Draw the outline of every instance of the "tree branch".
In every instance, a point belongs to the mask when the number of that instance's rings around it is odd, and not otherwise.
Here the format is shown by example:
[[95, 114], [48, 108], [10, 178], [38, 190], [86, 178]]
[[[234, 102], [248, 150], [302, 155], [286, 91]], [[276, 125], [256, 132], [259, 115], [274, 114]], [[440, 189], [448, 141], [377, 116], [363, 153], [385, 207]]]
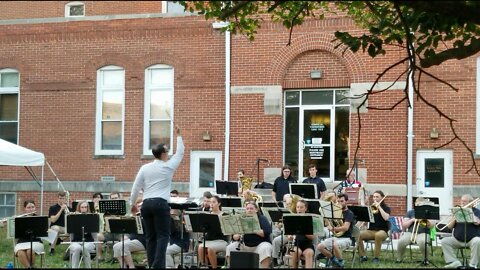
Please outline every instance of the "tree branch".
[[451, 59], [455, 59], [459, 60], [470, 57], [480, 51], [480, 39], [472, 38], [470, 44], [466, 45], [462, 47], [454, 48], [447, 49], [434, 55], [428, 58], [420, 59], [420, 63], [421, 67], [426, 68], [433, 66], [439, 65], [446, 61]]

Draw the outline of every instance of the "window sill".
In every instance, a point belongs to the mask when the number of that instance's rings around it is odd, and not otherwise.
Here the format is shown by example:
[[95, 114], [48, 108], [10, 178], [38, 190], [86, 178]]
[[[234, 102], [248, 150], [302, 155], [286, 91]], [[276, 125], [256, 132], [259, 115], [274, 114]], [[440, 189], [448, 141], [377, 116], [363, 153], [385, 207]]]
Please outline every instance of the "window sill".
[[94, 155], [93, 159], [125, 159], [125, 156], [123, 155]]

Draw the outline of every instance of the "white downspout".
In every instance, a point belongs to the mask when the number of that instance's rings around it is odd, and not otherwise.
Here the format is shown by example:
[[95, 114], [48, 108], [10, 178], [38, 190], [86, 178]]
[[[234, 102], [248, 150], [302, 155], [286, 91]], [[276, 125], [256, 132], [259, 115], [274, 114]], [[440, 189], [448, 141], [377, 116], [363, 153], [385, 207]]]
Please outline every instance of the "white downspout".
[[44, 165], [42, 165], [41, 174], [41, 190], [40, 205], [41, 209], [40, 207], [40, 215], [43, 215], [43, 209], [44, 193]]
[[[224, 161], [224, 169], [223, 180], [228, 181], [229, 179], [229, 160], [230, 128], [230, 90], [231, 68], [231, 33], [227, 30], [225, 33], [225, 135], [224, 133], [225, 138]], [[214, 29], [222, 28], [228, 25], [228, 22], [216, 22], [212, 24]]]
[[413, 73], [410, 73], [408, 79], [408, 93], [410, 105], [408, 109], [408, 113], [407, 136], [407, 210], [412, 210], [413, 192], [413, 140], [414, 136], [413, 131], [413, 120], [414, 114], [413, 107], [414, 109], [413, 102], [414, 101], [413, 94], [414, 94], [413, 87]]

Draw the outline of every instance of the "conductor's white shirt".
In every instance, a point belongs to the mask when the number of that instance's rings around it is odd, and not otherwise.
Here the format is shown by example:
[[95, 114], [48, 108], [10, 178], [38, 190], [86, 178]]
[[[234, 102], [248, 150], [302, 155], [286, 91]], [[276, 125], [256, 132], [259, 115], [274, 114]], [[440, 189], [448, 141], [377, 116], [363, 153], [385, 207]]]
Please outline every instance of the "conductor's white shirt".
[[151, 198], [162, 198], [169, 202], [170, 200], [171, 182], [176, 169], [177, 169], [183, 159], [185, 147], [181, 136], [177, 136], [177, 144], [175, 153], [167, 162], [156, 159], [153, 162], [143, 165], [140, 169], [136, 177], [132, 188], [130, 200], [131, 205], [133, 206], [140, 190], [143, 188], [143, 200]]

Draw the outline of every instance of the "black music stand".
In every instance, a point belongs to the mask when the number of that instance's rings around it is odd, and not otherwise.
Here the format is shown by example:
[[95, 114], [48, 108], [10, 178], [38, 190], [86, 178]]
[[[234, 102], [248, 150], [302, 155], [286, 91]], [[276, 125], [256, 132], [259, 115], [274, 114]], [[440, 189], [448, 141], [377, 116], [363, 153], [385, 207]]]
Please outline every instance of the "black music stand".
[[[138, 228], [137, 220], [134, 216], [130, 218], [114, 219], [108, 219], [107, 221], [109, 224], [110, 232], [116, 234], [121, 234], [122, 240], [122, 257], [124, 257], [124, 235], [127, 234], [137, 234], [139, 233], [137, 228]], [[122, 259], [122, 270], [124, 267], [124, 259]]]
[[[90, 213], [84, 214], [73, 214], [67, 215], [66, 229], [66, 233], [81, 234], [82, 236], [82, 252], [83, 256], [86, 256], [85, 251], [85, 234], [90, 233], [98, 233], [100, 226], [100, 220], [98, 214]], [[90, 256], [90, 254], [87, 255]]]
[[374, 223], [374, 218], [371, 212], [371, 210], [369, 206], [348, 206], [348, 209], [352, 211], [354, 214], [356, 222], [357, 221], [362, 221], [367, 222]]
[[[439, 212], [439, 208], [438, 206], [428, 205], [421, 205], [419, 206], [414, 206], [415, 217], [418, 221], [419, 222], [424, 219], [427, 220], [431, 219], [435, 220], [439, 220], [440, 218]], [[428, 227], [427, 229], [425, 233], [425, 244], [424, 242], [425, 248], [424, 257], [421, 263], [421, 264], [425, 266], [431, 264], [436, 267], [437, 267], [434, 263], [428, 260], [427, 255], [427, 231], [429, 231]], [[417, 225], [420, 226], [420, 224]]]
[[[454, 207], [453, 209], [452, 207], [452, 212], [455, 217], [456, 222], [459, 223], [463, 223], [464, 225], [464, 246], [466, 246], [467, 242], [467, 223], [473, 223], [474, 221], [474, 213], [472, 208], [458, 207]], [[473, 267], [469, 267], [467, 263], [467, 257], [463, 255], [462, 266], [458, 267], [460, 269], [470, 269]]]
[[[289, 215], [283, 216], [284, 234], [289, 235], [309, 235], [314, 234], [313, 217], [309, 215], [295, 214], [297, 215]], [[295, 241], [296, 243], [297, 250], [296, 250], [298, 259], [300, 257], [299, 250], [299, 241]]]
[[192, 232], [202, 233], [203, 237], [203, 242], [204, 260], [206, 261], [207, 259], [205, 243], [206, 242], [205, 237], [207, 232], [213, 234], [217, 234], [222, 233], [222, 231], [219, 217], [217, 214], [213, 214], [202, 212], [197, 213], [189, 213], [189, 218], [192, 228]]
[[[89, 205], [89, 208], [91, 213], [95, 213], [95, 209], [94, 202], [92, 201], [87, 201]], [[77, 207], [78, 203], [82, 201], [74, 201], [73, 200], [72, 205], [73, 212], [75, 212]]]
[[104, 213], [106, 215], [126, 215], [126, 201], [122, 199], [118, 199], [120, 200], [100, 200], [99, 203], [99, 207], [100, 213]]
[[[181, 238], [183, 241], [184, 237], [184, 226], [185, 226], [183, 222], [184, 220], [184, 212], [185, 210], [197, 207], [199, 206], [195, 203], [190, 201], [185, 202], [187, 203], [169, 203], [169, 205], [171, 208], [172, 209], [176, 209], [180, 210], [180, 217], [179, 217], [182, 222], [181, 231]], [[183, 249], [181, 246], [181, 253], [180, 264], [178, 267], [179, 269], [183, 269], [184, 267]]]
[[[15, 238], [20, 239], [30, 239], [30, 248], [33, 255], [33, 242], [34, 238], [48, 236], [48, 216], [27, 216], [25, 217], [19, 217], [15, 218]], [[30, 256], [30, 264], [29, 268], [33, 268], [33, 256]]]
[[229, 196], [238, 196], [238, 183], [236, 182], [224, 181], [220, 180], [216, 180], [215, 182], [216, 192], [217, 194], [221, 194]]
[[[282, 222], [283, 224], [283, 215], [285, 214], [289, 214], [291, 213], [289, 209], [283, 208], [277, 207], [279, 208], [271, 207], [262, 207], [260, 208], [263, 214], [267, 219], [271, 221], [271, 225], [273, 229], [273, 224], [276, 223]], [[284, 234], [283, 230], [280, 230], [280, 246], [283, 247], [283, 238]], [[283, 262], [284, 251], [282, 247], [279, 252], [279, 257]]]
[[320, 210], [320, 205], [321, 207], [320, 200], [314, 199], [305, 199], [308, 205], [307, 213], [311, 213], [321, 215]]
[[305, 199], [318, 199], [317, 188], [317, 184], [311, 183], [289, 183], [289, 188], [290, 194], [295, 194]]
[[284, 206], [283, 202], [259, 202], [257, 203], [261, 214], [265, 214], [262, 208], [284, 208]]

